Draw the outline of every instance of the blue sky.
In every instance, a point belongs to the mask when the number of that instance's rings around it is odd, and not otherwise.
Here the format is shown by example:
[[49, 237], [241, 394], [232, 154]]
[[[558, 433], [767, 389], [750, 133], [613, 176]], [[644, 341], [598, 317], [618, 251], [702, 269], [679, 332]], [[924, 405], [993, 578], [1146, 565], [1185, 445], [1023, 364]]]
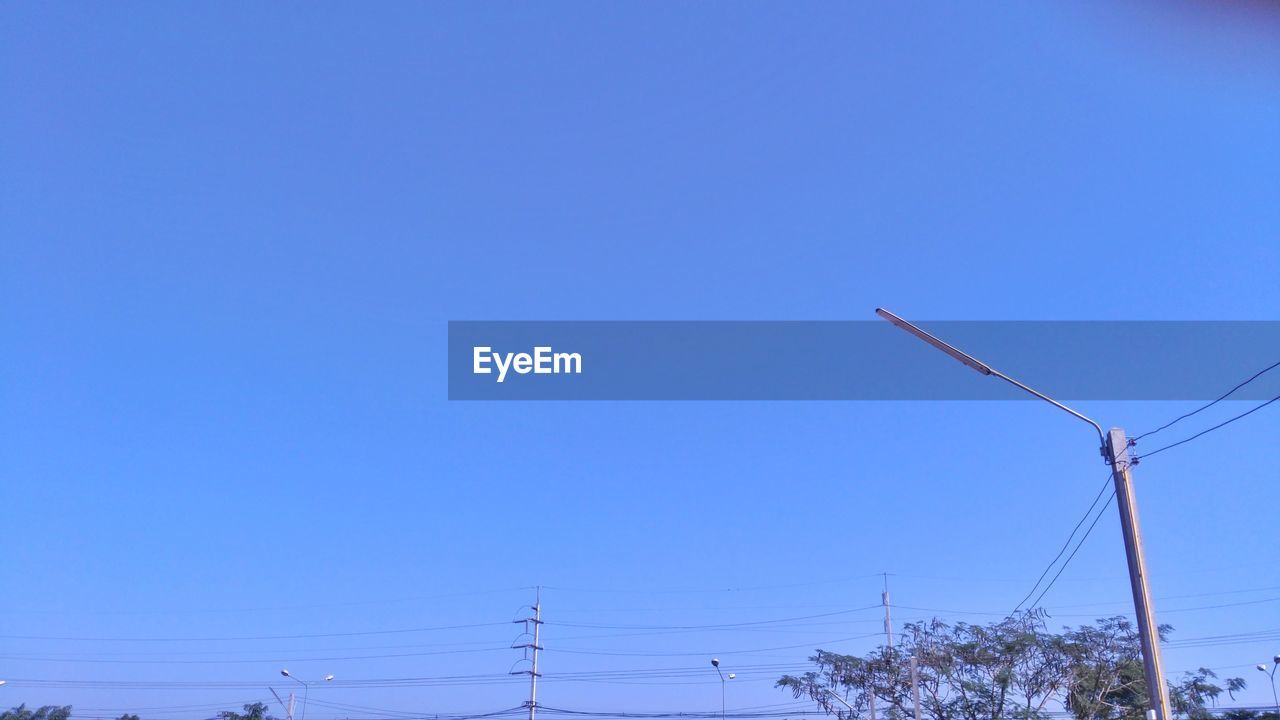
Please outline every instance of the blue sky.
[[[920, 319], [1276, 319], [1280, 246], [1277, 18], [1213, 12], [1198, 6], [703, 4], [134, 4], [8, 4], [0, 12], [0, 210], [4, 234], [0, 284], [0, 499], [9, 531], [0, 572], [0, 704], [73, 703], [85, 717], [144, 707], [143, 718], [195, 718], [269, 696], [282, 664], [301, 676], [357, 680], [505, 674], [515, 661], [513, 616], [545, 585], [544, 704], [575, 709], [713, 710], [719, 701], [710, 655], [741, 675], [728, 690], [731, 709], [790, 702], [770, 682], [819, 647], [856, 653], [876, 640], [880, 573], [889, 571], [898, 618], [988, 619], [1013, 607], [1056, 551], [1105, 478], [1087, 428], [1034, 403], [447, 403], [445, 323], [462, 319], [868, 319], [877, 305]], [[1139, 494], [1159, 616], [1189, 638], [1280, 630], [1276, 526], [1279, 415], [1266, 411], [1140, 467]], [[1128, 595], [1118, 525], [1110, 511], [1044, 601], [1064, 624], [1125, 610]], [[495, 710], [522, 702], [519, 684], [318, 688], [308, 714], [315, 720], [361, 714], [338, 704], [424, 713]], [[1217, 667], [1251, 680], [1241, 703], [1270, 698], [1253, 665], [1280, 651], [1276, 639], [1168, 649], [1167, 668]], [[1187, 403], [1082, 403], [1105, 424], [1145, 430], [1185, 411]], [[575, 682], [552, 672], [677, 669], [673, 678]], [[671, 629], [806, 617], [749, 629]], [[89, 687], [53, 687], [27, 680], [104, 681]], [[456, 625], [448, 630], [344, 635]]]

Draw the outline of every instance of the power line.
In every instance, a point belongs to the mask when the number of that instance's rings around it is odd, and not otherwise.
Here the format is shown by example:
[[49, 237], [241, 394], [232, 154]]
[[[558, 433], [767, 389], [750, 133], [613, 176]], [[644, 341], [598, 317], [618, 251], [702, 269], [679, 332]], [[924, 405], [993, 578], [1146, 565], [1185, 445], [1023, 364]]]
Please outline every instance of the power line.
[[[1227, 595], [1233, 595], [1280, 590], [1280, 586], [1265, 586], [1252, 588], [1211, 592], [1170, 595], [1160, 596], [1158, 600], [1168, 600], [1222, 596]], [[1119, 604], [1130, 605], [1131, 601], [1123, 600], [1109, 602], [1062, 605], [1056, 605], [1045, 609], [1060, 609], [1090, 607], [1095, 607], [1108, 604]]]
[[[202, 650], [111, 651], [66, 653], [54, 651], [42, 653], [43, 658], [18, 654], [1, 657], [66, 662], [123, 662], [165, 664], [170, 660], [111, 660], [103, 658], [190, 658], [228, 656], [240, 659], [234, 660], [179, 660], [173, 661], [184, 664], [278, 663], [308, 662], [330, 660], [355, 660], [491, 652], [509, 649], [509, 646], [493, 646], [490, 640], [439, 643], [376, 645], [293, 649], [249, 650], [242, 649]], [[716, 632], [811, 635], [825, 631], [790, 629], [798, 626], [784, 626], [784, 628], [752, 627], [700, 630], [650, 631], [561, 636], [560, 641], [611, 639]], [[464, 648], [437, 652], [412, 652], [331, 657], [316, 657], [308, 653], [383, 650], [422, 650], [429, 648]], [[837, 623], [826, 622], [803, 624], [824, 628]], [[476, 648], [469, 646], [488, 646]]]
[[[327, 603], [319, 603], [250, 607], [193, 608], [157, 608], [138, 610], [77, 610], [74, 614], [99, 615], [183, 615], [230, 614], [285, 611], [420, 602], [429, 600], [509, 593], [531, 590], [533, 585], [493, 589], [464, 591], [392, 598], [380, 598]], [[69, 611], [58, 609], [32, 608], [5, 609], [7, 613], [54, 615], [67, 615]]]
[[[84, 642], [217, 642], [310, 639], [418, 633], [425, 632], [507, 626], [506, 622], [489, 622], [380, 630], [301, 634], [243, 636], [140, 637], [96, 636], [10, 635], [0, 635], [0, 639]], [[737, 623], [702, 625], [615, 625], [580, 623], [547, 623], [565, 627], [628, 630], [660, 630], [665, 631], [726, 629], [795, 622], [804, 620], [838, 616], [878, 608], [879, 604], [869, 606], [819, 614]]]
[[655, 720], [685, 718], [737, 718], [741, 719], [804, 716], [826, 716], [827, 712], [820, 710], [760, 710], [752, 711], [736, 710], [727, 714], [722, 711], [670, 711], [648, 712], [624, 711], [586, 711], [547, 707], [543, 709], [549, 714], [573, 717], [651, 719]]
[[[81, 713], [86, 712], [131, 713], [153, 711], [216, 710], [243, 704], [243, 698], [216, 703], [209, 703], [190, 705], [180, 705], [140, 707], [113, 707], [89, 708], [75, 707], [75, 717], [82, 717]], [[256, 702], [266, 702], [267, 698], [259, 698]]]
[[[10, 653], [0, 657], [4, 659], [27, 661], [118, 665], [216, 665], [281, 663], [335, 660], [366, 660], [411, 657], [445, 656], [506, 651], [511, 646], [497, 644], [475, 648], [455, 649], [432, 652], [417, 652], [315, 656], [308, 654], [316, 651], [355, 650], [386, 648], [447, 647], [451, 645], [485, 645], [484, 641], [415, 645], [392, 645], [338, 648], [317, 648], [275, 651], [275, 658], [238, 656], [240, 651], [177, 651], [122, 653]], [[609, 648], [561, 647], [558, 652], [588, 655], [674, 657], [707, 654], [674, 652], [637, 653]], [[651, 635], [660, 633], [713, 632], [720, 630], [719, 626], [670, 626], [696, 629], [575, 636], [567, 636], [561, 640], [578, 640]], [[1240, 601], [1167, 609], [1167, 613], [1175, 613], [1248, 606], [1280, 601], [1280, 595]], [[949, 609], [901, 605], [903, 609], [959, 615], [1008, 616], [1007, 612]], [[1216, 596], [1275, 590], [1276, 585], [1242, 590], [1163, 596], [1162, 600]], [[795, 645], [750, 649], [742, 652], [757, 652], [813, 646], [811, 641]], [[1107, 611], [1079, 613], [1053, 613], [1061, 617], [1098, 617]], [[748, 622], [752, 626], [727, 629], [736, 632], [758, 632], [766, 629]], [[827, 642], [838, 642], [872, 636], [874, 632]], [[775, 618], [754, 623], [786, 622], [795, 618]], [[1071, 605], [1053, 606], [1046, 609], [1091, 607], [1091, 605]], [[234, 657], [223, 659], [205, 659], [197, 656], [230, 655]], [[1038, 604], [1048, 590], [1047, 586], [1033, 606]], [[1054, 577], [1054, 582], [1062, 576], [1062, 569]], [[1078, 552], [1078, 545], [1068, 561]], [[832, 623], [816, 623], [824, 626]]]
[[546, 624], [566, 627], [601, 629], [634, 630], [705, 630], [746, 627], [790, 622], [838, 616], [880, 608], [879, 604], [819, 614], [747, 622], [704, 625], [665, 626], [653, 625], [648, 626], [640, 625], [609, 625], [554, 622], [550, 621]]
[[[1195, 611], [1252, 605], [1280, 601], [1279, 596], [1239, 602], [1169, 609], [1162, 609], [1160, 614]], [[920, 611], [961, 615], [977, 615], [999, 617], [1004, 617], [1008, 613], [1001, 611], [984, 611], [962, 610], [900, 605], [896, 607]], [[1056, 613], [1056, 617], [1098, 617], [1099, 613]], [[1061, 607], [1081, 607], [1077, 606], [1058, 606]]]
[[1087, 518], [1092, 514], [1095, 507], [1112, 482], [1112, 475], [1108, 473], [1101, 488], [1088, 508], [1074, 527], [1066, 541], [1055, 556], [1045, 568], [1031, 589], [1026, 595], [1009, 614], [1014, 615], [1035, 592], [1049, 572], [1066, 551]]
[[110, 658], [83, 658], [13, 655], [0, 655], [0, 659], [21, 660], [31, 662], [55, 662], [109, 664], [208, 665], [239, 664], [281, 664], [293, 659], [310, 662], [329, 661], [341, 661], [419, 657], [509, 651], [511, 646], [501, 645], [492, 647], [445, 650], [404, 653], [323, 657], [281, 657], [261, 659], [134, 659]]
[[541, 586], [546, 590], [551, 590], [588, 593], [624, 594], [639, 594], [643, 595], [664, 594], [696, 594], [750, 592], [764, 590], [785, 589], [844, 583], [874, 577], [880, 577], [879, 573], [826, 580], [779, 584], [721, 588], [687, 589], [662, 589], [640, 588], [635, 589], [617, 588], [578, 588], [558, 586]]
[[[710, 651], [686, 652], [632, 652], [613, 650], [602, 650], [567, 648], [555, 648], [547, 652], [589, 655], [624, 657], [699, 657], [717, 654]], [[780, 650], [786, 650], [804, 648], [812, 649], [818, 646], [839, 643], [881, 635], [881, 631], [872, 633], [822, 641], [775, 647], [718, 651], [722, 654], [750, 654]]]
[[509, 623], [497, 622], [440, 626], [367, 631], [309, 634], [218, 637], [106, 637], [15, 635], [0, 635], [0, 639], [73, 641], [81, 642], [198, 642], [249, 641], [287, 639], [305, 639], [396, 634], [489, 627], [505, 626]]
[[[1083, 545], [1115, 497], [1114, 488], [1107, 500], [1094, 516], [1092, 521], [1071, 552], [1062, 563], [1057, 572], [1036, 598], [1028, 607], [1032, 608], [1037, 607], [1043, 598], [1056, 582]], [[1017, 612], [1034, 592], [1044, 577], [1062, 555], [1070, 544], [1081, 526], [1094, 510], [1099, 500], [1106, 491], [1112, 477], [1109, 473], [1107, 483], [1103, 485], [1093, 502], [1072, 531], [1066, 542], [1027, 595], [1009, 615]], [[962, 614], [989, 614], [1000, 615], [1001, 613], [970, 612]], [[909, 609], [928, 610], [928, 608], [915, 608], [908, 606], [901, 606]]]
[[[261, 687], [261, 680], [223, 681], [129, 681], [107, 680], [50, 680], [13, 678], [9, 682], [16, 686], [77, 689], [160, 690], [257, 689]], [[487, 686], [525, 684], [525, 680], [505, 674], [482, 674], [408, 678], [380, 678], [350, 681], [335, 681], [333, 686], [351, 689]], [[652, 680], [702, 678], [706, 669], [700, 665], [695, 667], [647, 668], [628, 670], [591, 670], [558, 672], [545, 675], [546, 679], [562, 682], [585, 682], [624, 683], [630, 680]], [[743, 665], [738, 668], [738, 673], [760, 676], [801, 671], [801, 667], [794, 663]]]
[[1279, 400], [1280, 400], [1280, 395], [1262, 403], [1247, 411], [1189, 437], [1143, 454], [1134, 459], [1134, 464], [1141, 460], [1164, 451], [1184, 444], [1192, 441], [1208, 433], [1212, 432], [1243, 418]]
[[1259, 377], [1273, 369], [1280, 367], [1280, 360], [1258, 372], [1216, 399], [1153, 430], [1139, 435], [1132, 439], [1136, 441], [1157, 433], [1168, 428], [1184, 419], [1191, 417], [1211, 407], [1224, 400], [1238, 390], [1254, 381]]
[[[195, 650], [105, 651], [79, 652], [72, 654], [54, 651], [61, 658], [84, 657], [209, 657], [226, 656], [243, 657], [248, 654], [275, 659], [270, 661], [307, 662], [326, 659], [302, 655], [298, 653], [326, 653], [383, 650], [421, 650], [435, 648], [462, 648], [493, 645], [491, 640], [421, 643], [302, 648]], [[857, 622], [879, 622], [870, 620], [848, 620], [788, 625], [780, 627], [753, 627], [695, 630], [646, 631], [559, 636], [560, 641], [610, 639], [721, 632], [771, 634], [810, 635], [826, 631], [817, 629], [809, 630], [795, 628], [807, 627], [820, 628]], [[371, 655], [367, 658], [399, 657], [394, 655]], [[477, 651], [488, 651], [496, 648], [485, 647]], [[1203, 595], [1228, 594], [1232, 593], [1209, 593]], [[478, 650], [465, 650], [472, 653]]]
[[469, 720], [475, 718], [487, 718], [504, 716], [510, 714], [523, 713], [524, 707], [508, 708], [501, 710], [483, 713], [448, 713], [444, 714], [432, 713], [424, 713], [420, 711], [407, 711], [375, 707], [337, 703], [329, 701], [312, 701], [317, 704], [337, 710], [380, 713], [385, 717], [394, 718], [423, 718], [427, 715], [442, 720]]
[[1110, 505], [1115, 496], [1114, 489], [1111, 494], [1098, 512], [1094, 519], [1077, 544], [1075, 548], [1061, 565], [1058, 571], [1033, 602], [1031, 607], [1035, 607], [1045, 595], [1053, 586], [1087, 539], [1102, 516]]
[[1218, 609], [1232, 607], [1238, 607], [1280, 601], [1280, 596], [1239, 602], [1200, 606], [1185, 608], [1177, 608], [1161, 611], [1162, 614], [1211, 609]]

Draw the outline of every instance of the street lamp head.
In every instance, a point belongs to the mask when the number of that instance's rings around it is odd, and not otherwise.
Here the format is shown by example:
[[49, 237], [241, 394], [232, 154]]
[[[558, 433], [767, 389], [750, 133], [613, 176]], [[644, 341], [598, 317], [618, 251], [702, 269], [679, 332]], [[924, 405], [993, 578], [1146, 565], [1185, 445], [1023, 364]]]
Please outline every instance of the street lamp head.
[[718, 658], [713, 658], [711, 661], [712, 666], [718, 668], [720, 664], [720, 662]]
[[287, 669], [282, 669], [280, 672], [281, 675], [287, 677], [292, 677]]
[[5, 680], [0, 680], [0, 686], [3, 686], [7, 684], [7, 681]]
[[325, 682], [329, 682], [334, 679], [334, 675], [333, 674], [329, 674], [324, 677]]
[[1280, 665], [1280, 654], [1276, 654], [1278, 655], [1273, 656], [1273, 662], [1278, 665]]
[[953, 346], [928, 333], [891, 312], [882, 308], [876, 308], [875, 313], [895, 326], [906, 331], [960, 362], [984, 375], [992, 375], [991, 367]]
[[731, 679], [735, 679], [736, 675], [735, 673], [731, 673], [728, 675], [728, 679], [733, 680]]
[[1257, 664], [1256, 669], [1262, 672], [1266, 672], [1267, 670], [1267, 665], [1263, 664]]

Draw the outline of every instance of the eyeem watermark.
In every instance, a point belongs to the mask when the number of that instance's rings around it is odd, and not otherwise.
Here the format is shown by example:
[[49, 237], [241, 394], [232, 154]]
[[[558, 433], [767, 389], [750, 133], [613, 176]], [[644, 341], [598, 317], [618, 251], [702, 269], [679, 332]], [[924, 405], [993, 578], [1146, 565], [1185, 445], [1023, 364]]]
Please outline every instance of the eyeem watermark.
[[[926, 347], [883, 320], [850, 321], [451, 321], [448, 325], [448, 395], [450, 400], [550, 401], [573, 400], [803, 401], [924, 400], [1021, 400], [1025, 394], [1004, 383], [973, 382], [972, 371]], [[1214, 400], [1230, 387], [1229, 379], [1249, 377], [1280, 360], [1280, 321], [936, 321], [921, 326], [1016, 377], [1030, 379], [1060, 400]], [[1279, 368], [1232, 392], [1226, 401], [1266, 401], [1280, 394]], [[1126, 352], [1109, 358], [1107, 373], [1097, 373], [1096, 348], [1122, 346]]]
[[487, 346], [474, 346], [473, 351], [473, 374], [492, 374], [496, 367], [498, 384], [503, 382], [509, 370], [513, 370], [518, 374], [582, 374], [582, 357], [580, 353], [554, 352], [551, 346], [535, 346], [532, 353], [497, 353]]

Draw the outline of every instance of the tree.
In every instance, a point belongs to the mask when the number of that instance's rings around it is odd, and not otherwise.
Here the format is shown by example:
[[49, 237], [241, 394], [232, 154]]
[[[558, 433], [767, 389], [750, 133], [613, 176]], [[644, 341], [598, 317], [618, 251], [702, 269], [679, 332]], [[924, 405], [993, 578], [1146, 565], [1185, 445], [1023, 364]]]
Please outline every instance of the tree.
[[[1107, 618], [1059, 633], [1047, 631], [1044, 612], [1025, 613], [990, 625], [950, 624], [937, 620], [906, 624], [895, 647], [881, 647], [861, 657], [819, 651], [811, 660], [818, 668], [799, 676], [783, 676], [776, 685], [790, 690], [795, 698], [807, 697], [841, 720], [860, 720], [874, 702], [879, 712], [894, 720], [911, 717], [914, 707], [909, 659], [916, 658], [922, 717], [932, 720], [1035, 720], [1047, 718], [1051, 709], [1065, 708], [1078, 720], [1145, 720], [1147, 694], [1138, 635], [1131, 622], [1122, 617]], [[1173, 714], [1188, 720], [1204, 720], [1223, 691], [1230, 695], [1246, 686], [1242, 678], [1227, 679], [1225, 688], [1217, 684], [1215, 674], [1204, 668], [1168, 685]], [[1160, 627], [1162, 641], [1172, 628]], [[835, 699], [833, 692], [846, 701], [852, 709]]]
[[[1121, 616], [1097, 620], [1093, 626], [1085, 626], [1065, 632], [1068, 650], [1077, 671], [1064, 704], [1078, 720], [1144, 720], [1147, 707], [1147, 689], [1138, 634], [1132, 623]], [[1229, 695], [1247, 686], [1242, 678], [1228, 678], [1226, 689], [1214, 683], [1217, 675], [1205, 667], [1193, 673], [1187, 673], [1177, 683], [1166, 678], [1171, 708], [1174, 715], [1195, 720], [1203, 720], [1211, 716], [1210, 709], [1225, 690]], [[1163, 624], [1159, 629], [1160, 641], [1166, 641], [1173, 628]]]
[[[1067, 630], [1064, 634], [1064, 647], [1073, 669], [1073, 676], [1063, 704], [1079, 720], [1143, 720], [1147, 706], [1145, 677], [1138, 636], [1132, 623], [1122, 616], [1097, 620], [1094, 624]], [[1161, 640], [1165, 639], [1170, 627], [1160, 627]]]
[[134, 714], [125, 713], [120, 716], [116, 720], [141, 720], [138, 715]]
[[71, 714], [72, 706], [59, 706], [47, 705], [33, 711], [22, 704], [0, 714], [0, 720], [68, 720]]
[[222, 711], [218, 713], [219, 720], [277, 720], [267, 713], [268, 706], [260, 701], [259, 703], [247, 704], [243, 706], [243, 713], [239, 713], [232, 711]]
[[[986, 626], [963, 623], [952, 625], [936, 620], [905, 625], [897, 647], [879, 649], [862, 658], [820, 651], [813, 659], [820, 669], [799, 677], [785, 676], [777, 685], [790, 689], [795, 697], [808, 697], [843, 720], [860, 717], [874, 699], [878, 709], [894, 719], [912, 715], [913, 700], [909, 659], [915, 657], [923, 715], [933, 720], [1021, 720], [1042, 717], [1051, 701], [1065, 686], [1070, 676], [1059, 638], [1046, 632], [1041, 614], [1028, 614]], [[837, 692], [855, 707], [852, 711], [832, 699], [830, 691]]]
[[1234, 709], [1223, 711], [1221, 715], [1222, 720], [1280, 720], [1280, 715], [1273, 711], [1268, 711], [1260, 712], [1256, 710], [1246, 709]]

